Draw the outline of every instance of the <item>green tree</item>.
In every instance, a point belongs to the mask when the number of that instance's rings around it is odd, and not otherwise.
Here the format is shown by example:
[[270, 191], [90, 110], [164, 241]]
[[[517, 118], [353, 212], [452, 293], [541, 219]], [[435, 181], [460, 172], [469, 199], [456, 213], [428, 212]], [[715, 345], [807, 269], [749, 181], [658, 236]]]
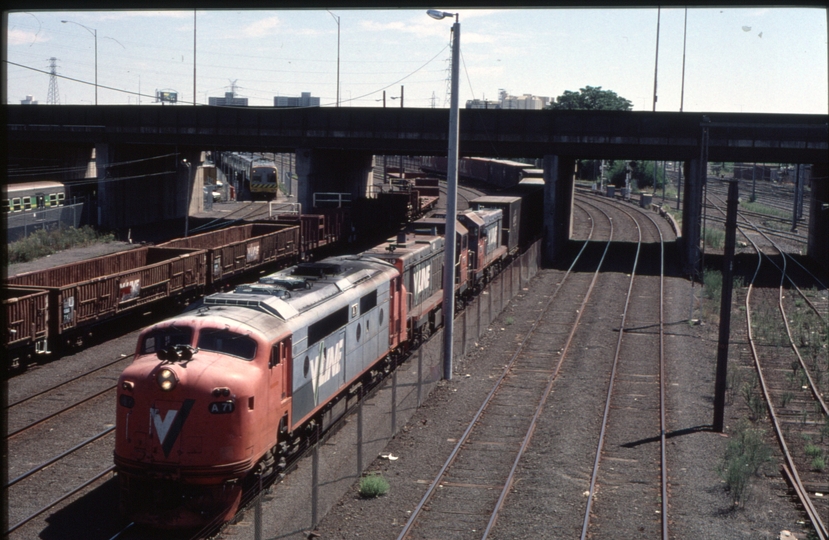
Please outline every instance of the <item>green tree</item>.
[[632, 109], [632, 102], [618, 95], [614, 92], [609, 90], [604, 90], [600, 87], [595, 87], [587, 86], [576, 92], [567, 90], [553, 102], [547, 106], [548, 109], [563, 110], [619, 110], [628, 111]]
[[[628, 111], [632, 109], [632, 102], [609, 90], [604, 90], [600, 87], [587, 86], [576, 92], [567, 90], [548, 105], [546, 109], [561, 110], [617, 110]], [[577, 172], [579, 179], [596, 180], [600, 177], [601, 161], [591, 160], [578, 160]], [[612, 167], [613, 163], [608, 164]]]

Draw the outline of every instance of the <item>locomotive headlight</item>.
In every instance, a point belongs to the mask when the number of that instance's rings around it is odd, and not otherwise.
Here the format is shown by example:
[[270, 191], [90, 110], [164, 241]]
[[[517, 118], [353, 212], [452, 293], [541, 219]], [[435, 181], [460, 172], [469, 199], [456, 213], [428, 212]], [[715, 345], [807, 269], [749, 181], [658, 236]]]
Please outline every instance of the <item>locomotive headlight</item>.
[[174, 389], [178, 381], [176, 375], [172, 370], [166, 368], [159, 371], [156, 376], [156, 379], [159, 386], [163, 391], [170, 391]]

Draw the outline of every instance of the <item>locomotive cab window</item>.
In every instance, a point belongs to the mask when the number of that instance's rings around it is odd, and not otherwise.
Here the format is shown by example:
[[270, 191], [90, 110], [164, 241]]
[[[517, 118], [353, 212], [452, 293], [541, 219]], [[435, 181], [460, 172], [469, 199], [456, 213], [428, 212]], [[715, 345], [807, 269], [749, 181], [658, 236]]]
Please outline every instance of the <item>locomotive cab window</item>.
[[237, 357], [249, 361], [253, 360], [256, 354], [257, 348], [257, 342], [251, 337], [222, 329], [207, 329], [200, 332], [198, 340], [198, 349], [206, 351], [210, 351]]
[[191, 345], [194, 331], [189, 327], [166, 327], [149, 333], [144, 338], [141, 344], [141, 354], [153, 354], [162, 349], [177, 345]]

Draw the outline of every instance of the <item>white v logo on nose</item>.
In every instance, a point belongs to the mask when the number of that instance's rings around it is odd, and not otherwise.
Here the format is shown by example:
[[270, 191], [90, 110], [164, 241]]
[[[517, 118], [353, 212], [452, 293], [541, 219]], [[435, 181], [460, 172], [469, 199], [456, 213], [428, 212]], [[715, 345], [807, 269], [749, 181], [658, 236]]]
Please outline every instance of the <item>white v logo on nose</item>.
[[169, 430], [173, 423], [178, 412], [177, 410], [169, 410], [164, 418], [162, 418], [157, 408], [151, 408], [150, 411], [153, 423], [159, 437], [159, 441], [163, 446]]

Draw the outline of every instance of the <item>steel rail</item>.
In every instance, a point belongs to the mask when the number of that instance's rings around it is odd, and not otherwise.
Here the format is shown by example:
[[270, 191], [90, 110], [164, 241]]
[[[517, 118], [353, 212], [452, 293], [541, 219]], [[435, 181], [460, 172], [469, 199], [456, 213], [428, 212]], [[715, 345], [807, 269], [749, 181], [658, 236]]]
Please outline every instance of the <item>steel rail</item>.
[[121, 361], [135, 355], [122, 355], [122, 356], [118, 359], [98, 367], [69, 379], [42, 391], [21, 399], [4, 407], [7, 410], [18, 405], [52, 391], [60, 387], [80, 379], [107, 367], [109, 367]]
[[[573, 338], [582, 314], [585, 310], [586, 304], [589, 299], [593, 286], [596, 282], [597, 274], [594, 274], [594, 278], [578, 311], [579, 314], [561, 351], [558, 363], [548, 379], [547, 385], [540, 399], [519, 450], [516, 456], [494, 510], [481, 539], [486, 539], [489, 535], [495, 524], [500, 511], [511, 488], [517, 468], [535, 432], [535, 428], [550, 394]], [[518, 355], [522, 352], [525, 344], [535, 331], [547, 309], [549, 301], [532, 326], [514, 354], [512, 359], [517, 359]], [[611, 237], [605, 249], [606, 253], [612, 239], [613, 222], [609, 218], [611, 229]], [[581, 251], [593, 235], [593, 224], [591, 218], [591, 232]], [[603, 255], [597, 270], [601, 268], [604, 257]], [[587, 204], [604, 212], [588, 202]]]
[[96, 398], [106, 393], [116, 389], [117, 385], [113, 385], [83, 399], [75, 403], [38, 420], [14, 431], [6, 435], [7, 440], [15, 436], [34, 427], [70, 410]]
[[55, 500], [26, 518], [12, 526], [7, 530], [5, 534], [8, 535], [27, 523], [56, 505], [80, 491], [104, 476], [114, 471], [115, 467], [114, 464], [91, 479]]
[[[806, 268], [798, 261], [792, 257], [783, 250], [767, 235], [757, 227], [754, 223], [743, 216], [741, 212], [738, 212], [738, 217], [741, 217], [745, 223], [761, 235], [772, 244], [775, 249], [779, 252], [784, 260], [788, 257], [791, 261], [795, 263], [819, 285], [825, 289], [826, 287], [813, 273]], [[798, 292], [812, 309], [822, 320], [826, 321], [825, 317], [809, 298], [803, 292], [795, 282], [787, 275], [788, 281]], [[742, 235], [751, 242], [751, 239], [742, 231], [742, 227], [740, 227]], [[773, 260], [769, 259], [770, 263], [780, 270], [779, 267]], [[717, 210], [724, 213], [721, 207], [714, 205]]]
[[[420, 515], [426, 503], [431, 497], [444, 475], [455, 459], [473, 429], [505, 379], [518, 357], [525, 344], [569, 276], [572, 270], [589, 243], [596, 223], [591, 220], [591, 231], [578, 254], [551, 296], [547, 301], [532, 327], [523, 340], [498, 379], [451, 452], [449, 456], [406, 523], [398, 536], [398, 540], [404, 540]], [[597, 279], [600, 268], [611, 242], [608, 240], [605, 251], [586, 296], [588, 297], [593, 285]], [[568, 346], [579, 320], [584, 310], [580, 308], [578, 317], [568, 340]], [[613, 225], [609, 219], [611, 228], [611, 240]], [[562, 352], [561, 359], [565, 356]]]
[[631, 296], [640, 254], [642, 241], [642, 229], [634, 217], [620, 208], [636, 225], [638, 236], [638, 241], [632, 269], [630, 275], [629, 285], [624, 304], [613, 362], [612, 363], [601, 427], [591, 477], [580, 539], [586, 540], [590, 519], [590, 514], [595, 492], [595, 485], [597, 480], [609, 414], [615, 380], [621, 350], [626, 318]]
[[666, 394], [667, 377], [665, 371], [664, 336], [664, 296], [665, 258], [664, 235], [656, 222], [648, 213], [643, 213], [654, 225], [659, 234], [660, 242], [660, 281], [659, 304], [659, 359], [660, 401], [660, 432], [661, 476], [662, 538], [665, 540], [669, 539], [668, 530], [668, 500], [667, 485], [668, 487], [666, 448], [667, 444], [666, 437], [667, 430], [666, 415]]
[[[809, 371], [807, 364], [803, 359], [797, 346], [794, 341], [791, 331], [783, 302], [783, 282], [787, 279], [803, 298], [821, 320], [825, 320], [817, 308], [796, 284], [786, 272], [786, 267], [787, 255], [773, 240], [769, 238], [760, 231], [756, 231], [764, 236], [781, 255], [784, 267], [781, 269], [771, 258], [767, 257], [768, 262], [772, 264], [781, 274], [781, 283], [778, 289], [778, 308], [785, 326], [787, 335], [791, 346], [808, 381], [813, 396], [819, 403], [825, 415], [829, 417], [829, 409], [821, 394], [819, 387], [814, 381]], [[751, 242], [756, 251], [760, 251], [759, 246], [745, 234], [742, 227], [738, 227], [745, 238]], [[757, 230], [754, 224], [750, 221], [744, 218], [743, 219], [749, 225]], [[809, 271], [803, 268], [811, 277], [815, 277]], [[714, 205], [717, 210], [724, 211], [719, 207]]]
[[113, 426], [67, 450], [32, 469], [8, 482], [4, 487], [8, 488], [51, 465], [67, 456], [101, 438], [114, 431], [115, 427]]
[[[806, 244], [809, 239], [805, 236], [792, 233], [788, 233], [766, 226], [754, 225], [755, 230], [759, 233], [763, 234], [763, 231], [768, 234], [783, 239], [802, 244]], [[720, 223], [724, 223], [726, 219], [717, 217], [710, 217], [711, 220]], [[706, 207], [712, 206], [709, 202]]]
[[[750, 300], [753, 286], [759, 272], [762, 261], [762, 252], [756, 244], [752, 242], [758, 254], [758, 264], [747, 291], [745, 306], [747, 325], [748, 341], [752, 354], [758, 378], [774, 429], [785, 458], [786, 463], [790, 471], [793, 484], [797, 486], [795, 490], [801, 503], [809, 515], [816, 533], [820, 540], [827, 540], [829, 536], [827, 530], [802, 484], [793, 459], [783, 436], [783, 432], [780, 425], [762, 369], [753, 336], [751, 321], [751, 311]], [[781, 275], [781, 288], [783, 278]]]

